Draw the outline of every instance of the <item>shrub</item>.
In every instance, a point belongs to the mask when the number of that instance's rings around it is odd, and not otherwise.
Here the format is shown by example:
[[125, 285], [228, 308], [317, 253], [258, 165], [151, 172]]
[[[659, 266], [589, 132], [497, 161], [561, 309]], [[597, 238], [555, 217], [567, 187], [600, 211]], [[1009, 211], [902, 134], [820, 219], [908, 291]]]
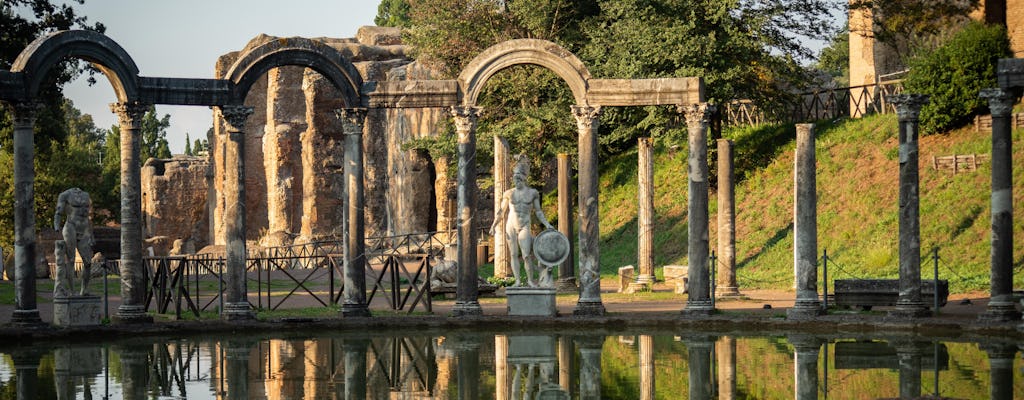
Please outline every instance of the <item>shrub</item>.
[[924, 134], [944, 132], [963, 125], [988, 105], [979, 98], [979, 90], [996, 86], [995, 67], [998, 59], [1012, 56], [1005, 28], [997, 25], [986, 25], [979, 22], [971, 22], [934, 51], [923, 51], [909, 61], [910, 70], [905, 81], [905, 90], [910, 93], [930, 94], [930, 103], [921, 109], [921, 128]]

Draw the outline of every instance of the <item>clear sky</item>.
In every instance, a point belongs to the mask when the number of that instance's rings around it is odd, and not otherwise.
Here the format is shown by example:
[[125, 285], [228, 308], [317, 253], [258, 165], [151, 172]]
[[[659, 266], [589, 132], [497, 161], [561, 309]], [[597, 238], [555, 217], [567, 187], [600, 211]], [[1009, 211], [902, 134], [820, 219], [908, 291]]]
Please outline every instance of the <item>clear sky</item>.
[[[89, 22], [102, 22], [107, 28], [106, 34], [125, 49], [135, 62], [142, 76], [194, 78], [213, 78], [215, 62], [220, 55], [242, 49], [250, 39], [261, 33], [275, 36], [330, 37], [345, 38], [354, 36], [360, 26], [372, 25], [380, 1], [344, 0], [305, 0], [295, 1], [243, 0], [87, 0], [84, 5], [76, 5], [77, 12], [88, 17]], [[183, 153], [186, 133], [194, 140], [203, 136], [212, 123], [212, 111], [206, 107], [157, 105], [157, 115], [171, 114], [171, 127], [166, 134], [172, 153]], [[107, 128], [116, 123], [116, 117], [109, 109], [109, 104], [116, 101], [113, 90], [105, 78], [100, 74], [96, 85], [89, 87], [84, 77], [65, 87], [65, 94], [85, 113], [92, 115], [98, 127]]]

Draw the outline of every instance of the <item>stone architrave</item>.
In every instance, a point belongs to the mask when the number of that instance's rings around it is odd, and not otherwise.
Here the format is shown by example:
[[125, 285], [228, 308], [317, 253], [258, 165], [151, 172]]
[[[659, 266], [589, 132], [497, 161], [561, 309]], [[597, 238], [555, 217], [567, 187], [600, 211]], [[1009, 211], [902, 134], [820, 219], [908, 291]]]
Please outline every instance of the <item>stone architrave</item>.
[[899, 180], [900, 184], [899, 205], [899, 295], [895, 309], [889, 315], [900, 318], [915, 318], [927, 316], [928, 312], [921, 295], [919, 191], [918, 132], [920, 110], [928, 101], [928, 96], [916, 94], [900, 94], [887, 97], [887, 101], [896, 106], [899, 128]]
[[227, 132], [225, 166], [225, 180], [226, 204], [225, 209], [226, 257], [225, 290], [223, 294], [225, 301], [221, 316], [224, 320], [243, 320], [256, 318], [247, 298], [245, 220], [245, 149], [244, 125], [246, 120], [253, 112], [253, 108], [239, 105], [228, 105], [219, 107], [220, 113], [226, 122]]
[[343, 301], [341, 314], [346, 317], [370, 317], [366, 296], [365, 265], [365, 232], [363, 159], [363, 126], [367, 111], [361, 108], [355, 109], [341, 109], [338, 115], [343, 118], [343, 129], [345, 137], [345, 183], [347, 195], [344, 220], [348, 223], [344, 254], [345, 260]]
[[811, 336], [793, 335], [787, 339], [794, 346], [795, 392], [795, 398], [798, 400], [812, 400], [818, 398], [818, 357], [822, 342], [820, 339]]
[[597, 138], [601, 109], [598, 107], [584, 106], [572, 106], [571, 110], [576, 120], [578, 131], [578, 193], [579, 225], [578, 248], [580, 296], [573, 315], [594, 316], [604, 315], [605, 309], [600, 296], [599, 233], [598, 162], [598, 142]]
[[649, 290], [655, 281], [654, 272], [653, 236], [654, 226], [654, 178], [653, 143], [650, 137], [643, 137], [638, 139], [638, 260], [637, 265], [639, 270], [636, 283], [643, 286], [643, 290]]
[[[511, 174], [509, 158], [509, 145], [507, 139], [496, 134], [494, 137], [494, 210], [500, 209], [502, 200], [502, 195], [510, 188], [509, 181]], [[494, 235], [494, 275], [500, 278], [509, 277], [512, 273], [507, 242], [503, 239], [501, 234]], [[506, 215], [500, 215], [496, 212], [495, 217], [495, 223], [499, 226], [505, 226], [505, 221]]]
[[16, 306], [12, 316], [12, 323], [24, 326], [40, 325], [42, 321], [37, 307], [35, 263], [37, 259], [36, 229], [34, 199], [34, 149], [33, 128], [36, 117], [41, 105], [34, 102], [9, 103], [13, 118], [14, 138], [13, 142], [14, 160], [14, 236], [14, 263], [15, 299]]
[[815, 136], [813, 124], [797, 124], [797, 136], [794, 167], [794, 263], [796, 291], [796, 299], [793, 307], [787, 311], [787, 318], [796, 319], [812, 318], [822, 313], [817, 287], [817, 203], [816, 180]]
[[726, 139], [719, 139], [717, 143], [718, 181], [718, 238], [717, 242], [718, 252], [716, 292], [716, 296], [740, 296], [736, 277], [735, 244], [735, 224], [736, 220], [735, 205], [735, 184], [733, 164], [733, 141]]
[[707, 132], [709, 119], [715, 108], [714, 106], [706, 103], [679, 106], [679, 111], [685, 113], [688, 130], [688, 262], [689, 296], [682, 314], [690, 316], [707, 316], [714, 312], [714, 307], [710, 297], [709, 254], [709, 236], [708, 229], [709, 219], [708, 196], [709, 190], [707, 152]]
[[[571, 174], [568, 154], [562, 153], [557, 154], [558, 172], [558, 230], [567, 238], [573, 238], [573, 222], [571, 192]], [[570, 241], [570, 251], [568, 257], [559, 267], [559, 277], [557, 286], [558, 290], [578, 292], [575, 268], [575, 260], [572, 250]]]
[[1001, 321], [1018, 320], [1022, 314], [1015, 309], [1013, 290], [1013, 259], [1012, 158], [1011, 113], [1017, 96], [1000, 89], [986, 89], [981, 91], [981, 97], [988, 100], [988, 104], [992, 114], [991, 175], [991, 261], [990, 286], [991, 296], [986, 311], [979, 317], [984, 320]]
[[122, 323], [152, 323], [152, 317], [147, 315], [145, 307], [146, 279], [143, 271], [142, 250], [143, 241], [141, 211], [141, 170], [140, 166], [141, 126], [143, 116], [151, 106], [136, 102], [111, 104], [111, 111], [118, 115], [120, 128], [121, 184], [121, 257], [120, 266], [122, 303], [113, 319]]
[[457, 224], [457, 237], [459, 278], [456, 293], [456, 301], [451, 313], [455, 316], [467, 316], [482, 315], [482, 309], [478, 301], [479, 290], [478, 285], [478, 273], [475, 249], [478, 236], [475, 225], [475, 215], [477, 204], [476, 165], [476, 143], [475, 132], [476, 122], [480, 114], [480, 108], [469, 106], [454, 106], [450, 110], [455, 122], [458, 139], [458, 150], [457, 197], [458, 201]]

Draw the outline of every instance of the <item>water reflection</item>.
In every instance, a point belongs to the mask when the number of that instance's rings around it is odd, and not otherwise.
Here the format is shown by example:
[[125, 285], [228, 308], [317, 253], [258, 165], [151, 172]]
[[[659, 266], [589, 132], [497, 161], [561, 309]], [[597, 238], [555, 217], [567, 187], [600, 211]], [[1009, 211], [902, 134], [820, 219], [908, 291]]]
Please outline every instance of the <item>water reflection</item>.
[[907, 338], [887, 340], [851, 339], [792, 334], [782, 337], [715, 336], [710, 334], [607, 336], [568, 334], [513, 334], [483, 335], [463, 333], [414, 336], [352, 335], [305, 338], [234, 337], [227, 339], [129, 341], [100, 346], [64, 346], [42, 350], [26, 346], [0, 351], [0, 399], [91, 399], [96, 398], [267, 399], [430, 399], [441, 398], [517, 400], [564, 399], [656, 399], [669, 398], [714, 399], [761, 398], [911, 398], [926, 395], [949, 397], [1007, 399], [1024, 398], [1024, 389], [1013, 386], [1024, 373], [1024, 362], [1017, 356], [1019, 343], [991, 341], [984, 343], [919, 341]]

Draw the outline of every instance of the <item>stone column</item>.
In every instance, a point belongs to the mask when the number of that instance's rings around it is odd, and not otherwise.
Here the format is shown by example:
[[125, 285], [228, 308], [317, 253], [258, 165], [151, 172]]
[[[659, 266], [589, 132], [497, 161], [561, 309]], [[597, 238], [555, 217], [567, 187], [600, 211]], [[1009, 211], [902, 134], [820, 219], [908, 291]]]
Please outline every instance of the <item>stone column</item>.
[[995, 400], [1009, 400], [1014, 398], [1014, 376], [1013, 365], [1017, 350], [1015, 345], [995, 342], [981, 345], [981, 348], [988, 354], [990, 369], [990, 393], [989, 398]]
[[252, 343], [244, 339], [242, 340], [228, 340], [225, 347], [225, 360], [226, 358], [225, 372], [228, 390], [226, 399], [232, 400], [233, 399], [244, 400], [250, 398], [248, 387], [249, 360], [252, 347]]
[[714, 309], [710, 296], [709, 267], [709, 241], [708, 226], [709, 222], [708, 193], [707, 131], [710, 116], [714, 111], [714, 106], [706, 103], [679, 106], [679, 111], [685, 113], [688, 129], [688, 293], [688, 299], [683, 314], [689, 316], [706, 316], [712, 314]]
[[598, 134], [600, 107], [580, 106], [572, 106], [572, 112], [577, 122], [578, 134], [578, 202], [580, 227], [578, 239], [580, 295], [573, 315], [594, 316], [604, 315], [605, 309], [600, 296], [599, 232], [598, 161]]
[[479, 294], [476, 249], [478, 234], [476, 230], [475, 215], [477, 205], [476, 164], [476, 148], [475, 127], [481, 108], [469, 106], [454, 106], [450, 110], [455, 122], [458, 139], [458, 187], [457, 191], [458, 213], [457, 217], [458, 275], [458, 282], [456, 290], [456, 301], [452, 310], [452, 316], [471, 316], [484, 314], [477, 299]]
[[370, 340], [361, 338], [345, 338], [342, 347], [344, 354], [344, 375], [345, 399], [367, 399], [367, 351]]
[[122, 400], [144, 400], [149, 398], [147, 394], [148, 388], [147, 383], [149, 375], [150, 363], [149, 365], [150, 349], [147, 345], [139, 344], [127, 344], [119, 349], [120, 356], [121, 374]]
[[479, 394], [480, 362], [479, 351], [481, 344], [477, 337], [467, 336], [460, 336], [455, 338], [456, 344], [458, 397], [460, 399], [476, 399], [480, 398]]
[[638, 141], [638, 264], [639, 271], [636, 283], [643, 285], [647, 289], [651, 289], [655, 281], [654, 272], [653, 238], [654, 222], [654, 178], [653, 145], [651, 137], [640, 137]]
[[788, 336], [788, 341], [794, 346], [794, 367], [795, 389], [795, 398], [798, 400], [812, 400], [818, 398], [818, 360], [819, 350], [821, 346], [821, 340], [813, 337], [798, 335]]
[[41, 105], [34, 102], [20, 102], [8, 104], [13, 118], [14, 137], [13, 143], [14, 149], [14, 222], [15, 226], [14, 235], [15, 244], [14, 255], [15, 299], [16, 307], [12, 316], [12, 323], [25, 326], [39, 325], [43, 324], [37, 307], [36, 282], [36, 263], [38, 259], [36, 236], [34, 181], [35, 176], [34, 163], [34, 145], [33, 128], [37, 113]]
[[601, 361], [602, 349], [605, 337], [603, 336], [589, 336], [587, 337], [578, 337], [576, 341], [580, 354], [579, 358], [580, 362], [579, 376], [579, 400], [597, 399], [601, 399]]
[[559, 385], [568, 393], [571, 389], [572, 385], [571, 380], [573, 367], [574, 355], [573, 342], [570, 337], [564, 335], [559, 337], [558, 350], [559, 380]]
[[655, 398], [655, 365], [653, 351], [653, 337], [650, 335], [639, 335], [639, 370], [640, 400], [651, 400]]
[[[919, 398], [921, 395], [921, 370], [923, 354], [920, 343], [908, 341], [895, 341], [890, 344], [896, 349], [899, 371], [899, 390], [901, 399]], [[938, 360], [933, 361], [938, 363]]]
[[787, 311], [787, 318], [796, 319], [814, 318], [822, 313], [817, 287], [817, 212], [815, 137], [814, 124], [796, 124], [797, 134], [794, 171], [794, 265], [796, 292], [795, 306]]
[[509, 341], [508, 336], [502, 335], [495, 335], [495, 400], [508, 400], [510, 393], [508, 367], [508, 359]]
[[716, 296], [740, 296], [736, 279], [735, 246], [735, 197], [734, 193], [735, 185], [733, 162], [733, 141], [726, 139], [719, 139], [717, 143], [718, 153], [717, 157], [718, 173], [718, 233], [717, 246], [718, 250]]
[[511, 189], [509, 182], [511, 173], [509, 161], [509, 143], [503, 136], [494, 135], [494, 201], [495, 219], [500, 220], [494, 239], [494, 273], [496, 277], [508, 277], [512, 274], [507, 243], [503, 235], [506, 215], [498, 215], [496, 211], [500, 210], [502, 198], [505, 191]]
[[888, 315], [901, 318], [914, 318], [928, 316], [928, 311], [921, 297], [919, 191], [918, 130], [920, 109], [928, 102], [928, 96], [913, 94], [888, 95], [887, 101], [896, 106], [899, 126], [899, 180], [900, 184], [899, 207], [899, 295], [895, 309]]
[[[565, 153], [559, 153], [557, 157], [558, 189], [558, 230], [568, 238], [573, 238], [573, 230], [574, 222], [572, 212], [572, 205], [571, 170], [569, 156]], [[575, 268], [575, 258], [571, 249], [568, 256], [558, 269], [558, 281], [557, 286], [559, 291], [572, 292], [578, 292]], [[570, 239], [570, 249], [574, 248], [573, 241]]]
[[719, 398], [723, 400], [735, 400], [737, 391], [736, 376], [736, 338], [723, 335], [716, 343], [716, 350], [718, 373], [718, 384]]
[[991, 185], [991, 263], [990, 285], [991, 295], [986, 312], [979, 317], [986, 320], [1003, 321], [1019, 319], [1021, 315], [1015, 308], [1013, 297], [1013, 223], [1012, 200], [1012, 160], [1011, 115], [1016, 96], [1000, 89], [986, 89], [981, 91], [981, 97], [987, 99], [992, 116]]
[[122, 323], [149, 323], [153, 320], [146, 312], [145, 306], [146, 280], [143, 269], [142, 250], [143, 241], [141, 217], [141, 166], [140, 153], [141, 139], [141, 125], [144, 115], [149, 109], [149, 105], [133, 102], [111, 104], [111, 110], [118, 115], [120, 130], [121, 184], [121, 253], [120, 266], [122, 303], [113, 319]]
[[345, 203], [345, 215], [343, 219], [347, 222], [347, 230], [344, 255], [345, 259], [343, 299], [341, 315], [345, 317], [370, 317], [366, 296], [365, 264], [366, 266], [365, 249], [364, 179], [363, 172], [363, 125], [368, 110], [361, 108], [340, 109], [339, 115], [343, 120], [343, 131], [345, 139], [344, 174], [346, 196]]
[[246, 119], [253, 111], [252, 107], [236, 105], [220, 106], [220, 112], [226, 123], [227, 136], [226, 140], [225, 175], [225, 216], [226, 270], [224, 274], [224, 308], [221, 315], [224, 320], [240, 320], [253, 319], [255, 315], [249, 304], [247, 297], [246, 260], [247, 256], [245, 223], [246, 219], [244, 176], [245, 172], [244, 156], [245, 150], [245, 136], [243, 131]]
[[16, 348], [11, 351], [11, 358], [16, 372], [16, 399], [21, 400], [33, 400], [38, 398], [38, 372], [43, 351], [31, 346], [24, 346], [26, 347]]
[[705, 337], [697, 337], [684, 339], [688, 354], [689, 378], [689, 399], [711, 399], [712, 388], [711, 385], [711, 350], [714, 342], [711, 338]]

